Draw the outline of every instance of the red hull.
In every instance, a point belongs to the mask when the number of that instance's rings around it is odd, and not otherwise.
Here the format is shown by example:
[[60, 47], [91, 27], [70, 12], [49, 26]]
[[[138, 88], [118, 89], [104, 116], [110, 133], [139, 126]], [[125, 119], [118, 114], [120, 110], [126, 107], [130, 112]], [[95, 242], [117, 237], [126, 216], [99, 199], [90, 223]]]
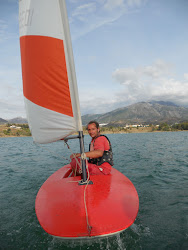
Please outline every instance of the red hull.
[[[91, 176], [90, 179], [94, 184], [86, 186], [77, 184], [81, 177], [68, 177], [71, 171], [70, 165], [66, 165], [57, 171], [51, 176], [46, 181], [42, 186], [37, 194], [35, 206], [37, 217], [41, 225], [46, 232], [52, 235], [67, 238], [72, 238], [94, 236], [102, 236], [117, 233], [129, 227], [134, 221], [137, 215], [139, 207], [139, 200], [137, 192], [134, 186], [130, 180], [118, 171], [113, 168], [110, 175], [105, 175]], [[85, 198], [87, 207], [89, 224], [92, 228], [90, 234], [90, 236], [87, 228], [86, 214], [84, 200], [84, 192], [86, 187]]]

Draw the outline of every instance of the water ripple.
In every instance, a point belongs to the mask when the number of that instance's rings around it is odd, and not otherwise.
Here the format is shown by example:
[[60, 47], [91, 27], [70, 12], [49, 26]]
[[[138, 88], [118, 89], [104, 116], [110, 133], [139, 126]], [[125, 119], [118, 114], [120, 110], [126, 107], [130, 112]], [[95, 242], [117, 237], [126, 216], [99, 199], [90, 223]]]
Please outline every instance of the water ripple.
[[[23, 138], [0, 138], [0, 145], [1, 149], [0, 154], [1, 163], [0, 168], [0, 204], [1, 208], [0, 219], [0, 248], [3, 249], [71, 249], [106, 249], [110, 250], [117, 249], [145, 249], [188, 249], [188, 218], [187, 214], [188, 204], [188, 190], [187, 186], [188, 180], [188, 132], [165, 133], [127, 134], [113, 134], [109, 135], [113, 147], [115, 167], [129, 178], [133, 183], [138, 191], [140, 202], [139, 212], [135, 223], [129, 228], [117, 236], [109, 237], [101, 239], [87, 241], [79, 241], [62, 242], [46, 234], [40, 226], [37, 220], [34, 207], [36, 194], [43, 183], [50, 175], [62, 166], [68, 163], [69, 156], [71, 153], [61, 142], [40, 146], [34, 145], [31, 137]], [[79, 142], [71, 140], [69, 144], [73, 152], [79, 152]], [[85, 135], [85, 149], [88, 148], [90, 137]]]

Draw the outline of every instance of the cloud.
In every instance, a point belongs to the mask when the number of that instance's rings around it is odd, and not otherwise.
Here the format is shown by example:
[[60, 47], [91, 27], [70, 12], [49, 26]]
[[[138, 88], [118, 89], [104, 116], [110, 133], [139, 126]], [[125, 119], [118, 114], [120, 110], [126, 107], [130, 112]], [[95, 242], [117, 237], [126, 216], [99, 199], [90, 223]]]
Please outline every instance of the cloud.
[[[4, 53], [5, 48], [7, 47], [7, 43], [11, 43], [15, 45], [15, 43], [14, 39], [18, 40], [19, 38], [19, 36], [17, 30], [12, 29], [12, 31], [10, 28], [7, 22], [2, 20], [0, 20], [0, 46], [1, 44], [0, 51], [1, 49]], [[1, 60], [2, 60], [2, 56], [0, 59]]]
[[0, 42], [7, 40], [7, 34], [8, 36], [7, 31], [8, 26], [6, 22], [2, 20], [0, 20]]
[[11, 119], [16, 117], [21, 116], [24, 118], [26, 118], [26, 113], [25, 113], [23, 97], [20, 96], [19, 100], [18, 98], [18, 102], [16, 102], [16, 99], [14, 103], [10, 103], [9, 101], [4, 101], [0, 100], [1, 114], [0, 118], [7, 119]]
[[129, 7], [140, 7], [148, 1], [144, 0], [127, 0], [126, 2]]
[[[184, 73], [184, 79], [181, 81], [175, 79], [173, 71], [174, 67], [171, 63], [167, 63], [161, 60], [156, 60], [153, 64], [134, 68], [125, 68], [117, 69], [112, 73], [112, 77], [116, 83], [116, 86], [118, 82], [117, 90], [116, 92], [108, 90], [108, 95], [105, 89], [96, 90], [92, 90], [92, 97], [90, 94], [88, 97], [89, 88], [82, 91], [80, 95], [81, 110], [82, 114], [103, 113], [135, 103], [143, 101], [149, 101], [153, 100], [160, 101], [169, 101], [181, 106], [188, 106], [188, 73]], [[94, 85], [96, 83], [91, 83]]]
[[82, 21], [87, 21], [87, 18], [85, 18], [89, 15], [88, 14], [95, 12], [96, 8], [96, 3], [89, 3], [87, 4], [81, 5], [77, 7], [77, 8], [73, 10], [72, 14], [72, 18], [76, 18]]
[[89, 114], [99, 114], [107, 112], [115, 109], [119, 107], [119, 103], [117, 103], [115, 99], [112, 97], [113, 98], [109, 98], [109, 96], [102, 95], [100, 96], [87, 98], [86, 96], [82, 98], [80, 98], [81, 102], [81, 111], [82, 115]]
[[107, 0], [104, 5], [104, 9], [109, 10], [113, 10], [113, 9], [125, 7], [124, 0]]
[[69, 15], [70, 25], [72, 32], [72, 39], [74, 40], [104, 25], [110, 24], [116, 21], [122, 16], [130, 11], [137, 10], [148, 0], [131, 0], [127, 1], [123, 0], [96, 0], [84, 1], [84, 5], [80, 2], [79, 6], [77, 1], [72, 0], [71, 11]]
[[14, 96], [14, 100], [9, 99], [5, 100], [1, 100], [1, 97], [0, 100], [0, 105], [1, 109], [0, 118], [7, 119], [11, 119], [20, 116], [24, 118], [26, 118], [26, 114], [24, 106], [24, 102], [23, 95], [19, 95], [15, 97]]
[[137, 83], [137, 84], [143, 79], [145, 79], [147, 81], [153, 79], [154, 80], [158, 79], [161, 77], [169, 75], [171, 73], [172, 65], [166, 63], [161, 60], [157, 60], [153, 65], [145, 66], [146, 67], [141, 66], [136, 68], [129, 68], [117, 69], [113, 72], [112, 77], [118, 82], [124, 85], [128, 85]]
[[185, 80], [188, 81], [188, 73], [185, 73], [184, 76]]
[[18, 116], [22, 116], [26, 117], [26, 116], [24, 108], [24, 102], [22, 90], [21, 79], [21, 75], [20, 71], [16, 70], [11, 70], [3, 69], [5, 70], [0, 70], [0, 86], [1, 90], [0, 95], [0, 103], [1, 111], [0, 118], [8, 119], [11, 118]]
[[157, 60], [154, 64], [147, 66], [143, 67], [131, 68], [117, 69], [113, 72], [112, 76], [115, 81], [124, 86], [124, 90], [120, 93], [117, 93], [117, 101], [125, 102], [125, 103], [129, 104], [141, 101], [156, 100], [160, 100], [171, 101], [177, 104], [182, 105], [188, 105], [188, 74], [184, 74], [184, 80], [182, 81], [175, 80], [172, 76], [173, 76], [172, 71], [172, 65], [164, 62], [161, 60]]

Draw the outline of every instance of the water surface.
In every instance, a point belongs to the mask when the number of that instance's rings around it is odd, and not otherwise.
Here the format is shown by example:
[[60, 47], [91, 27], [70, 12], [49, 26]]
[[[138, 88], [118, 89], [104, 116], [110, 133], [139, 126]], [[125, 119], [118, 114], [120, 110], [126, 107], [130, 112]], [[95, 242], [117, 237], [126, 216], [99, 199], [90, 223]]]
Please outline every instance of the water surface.
[[[0, 249], [94, 249], [161, 249], [188, 249], [188, 148], [188, 132], [164, 132], [162, 133], [128, 134], [114, 134], [108, 135], [111, 141], [113, 147], [115, 167], [129, 178], [136, 187], [140, 201], [139, 213], [135, 222], [130, 228], [115, 236], [100, 239], [85, 241], [64, 241], [54, 238], [46, 233], [40, 226], [35, 214], [35, 198], [40, 187], [47, 178], [58, 169], [69, 162], [69, 156], [71, 153], [64, 144], [63, 142], [58, 142], [40, 146], [35, 145], [30, 137], [6, 138], [0, 138], [0, 206], [1, 210], [0, 217]], [[69, 142], [72, 152], [79, 152], [79, 143], [76, 139]], [[85, 146], [87, 150], [90, 139], [89, 136], [85, 136]]]

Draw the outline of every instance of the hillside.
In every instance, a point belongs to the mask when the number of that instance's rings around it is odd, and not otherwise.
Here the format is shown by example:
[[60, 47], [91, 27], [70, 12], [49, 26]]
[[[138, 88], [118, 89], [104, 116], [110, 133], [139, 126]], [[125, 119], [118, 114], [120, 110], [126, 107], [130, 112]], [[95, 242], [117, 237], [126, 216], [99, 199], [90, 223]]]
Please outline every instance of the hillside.
[[1, 118], [0, 119], [0, 124], [4, 124], [9, 122], [8, 121]]
[[28, 122], [26, 118], [19, 117], [14, 118], [7, 121], [10, 123], [21, 124], [29, 123]]
[[[98, 121], [100, 123], [107, 123], [111, 126], [123, 126], [127, 124], [152, 124], [156, 125], [165, 122], [169, 124], [180, 123], [188, 120], [188, 108], [184, 107], [177, 106], [174, 104], [169, 102], [155, 101], [149, 102], [142, 102], [134, 104], [121, 108], [119, 108], [109, 112], [101, 114], [89, 114], [82, 116], [82, 122], [85, 126], [89, 121], [94, 120]], [[27, 123], [27, 119], [21, 117], [18, 117], [8, 120], [0, 118], [0, 124], [10, 123], [11, 124], [23, 124]]]
[[178, 122], [188, 121], [188, 108], [182, 107], [177, 106], [171, 103], [160, 102], [156, 102], [142, 102], [131, 105], [126, 107], [120, 108], [104, 114], [86, 115], [82, 117], [83, 125], [87, 124], [91, 120], [96, 120], [100, 123], [108, 123], [109, 125], [122, 126], [126, 124], [159, 124], [165, 122], [169, 124], [180, 123]]

